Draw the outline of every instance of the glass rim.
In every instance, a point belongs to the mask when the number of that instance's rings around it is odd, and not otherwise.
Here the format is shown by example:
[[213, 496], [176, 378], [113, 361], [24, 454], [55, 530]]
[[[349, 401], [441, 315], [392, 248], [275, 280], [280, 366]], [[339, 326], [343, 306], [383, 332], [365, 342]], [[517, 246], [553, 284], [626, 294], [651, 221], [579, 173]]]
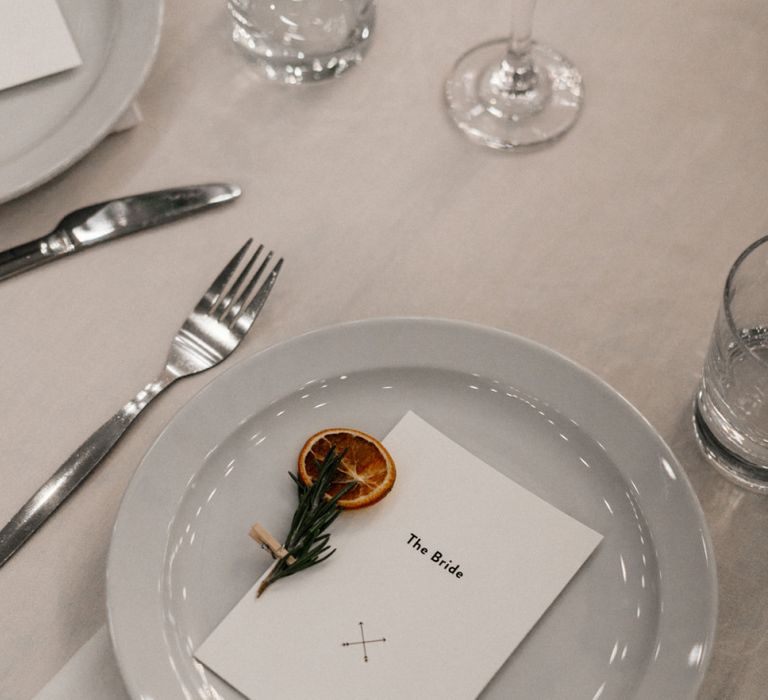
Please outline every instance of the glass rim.
[[725, 318], [732, 335], [740, 346], [752, 357], [761, 364], [768, 366], [768, 361], [753, 353], [751, 348], [747, 344], [737, 329], [731, 310], [731, 306], [733, 299], [733, 287], [735, 278], [743, 262], [759, 247], [768, 242], [768, 235], [764, 235], [753, 242], [742, 251], [731, 266], [727, 276], [723, 292], [723, 307]]

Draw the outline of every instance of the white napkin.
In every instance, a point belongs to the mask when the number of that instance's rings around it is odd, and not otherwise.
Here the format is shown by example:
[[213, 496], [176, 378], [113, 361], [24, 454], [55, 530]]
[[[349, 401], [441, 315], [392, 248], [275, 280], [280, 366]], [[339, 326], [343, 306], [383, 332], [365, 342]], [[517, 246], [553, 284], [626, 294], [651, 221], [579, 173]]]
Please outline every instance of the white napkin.
[[133, 102], [124, 113], [112, 127], [111, 133], [118, 133], [133, 128], [143, 120], [143, 117], [139, 106], [137, 102]]
[[122, 680], [112, 649], [107, 627], [104, 626], [87, 642], [75, 654], [35, 697], [34, 700], [71, 700], [75, 697], [79, 700], [130, 700]]
[[61, 72], [81, 65], [81, 59], [63, 16], [55, 0], [0, 0], [0, 86], [0, 90], [12, 87], [46, 76]]

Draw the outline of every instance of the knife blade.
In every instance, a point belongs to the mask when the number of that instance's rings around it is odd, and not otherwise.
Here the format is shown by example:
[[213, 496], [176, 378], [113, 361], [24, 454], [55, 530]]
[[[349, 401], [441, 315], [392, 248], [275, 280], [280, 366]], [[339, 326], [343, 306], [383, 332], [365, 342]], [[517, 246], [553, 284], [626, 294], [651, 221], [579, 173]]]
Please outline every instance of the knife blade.
[[170, 222], [199, 211], [231, 201], [240, 196], [241, 190], [238, 186], [226, 184], [203, 184], [149, 192], [95, 204], [77, 210], [64, 217], [52, 232], [40, 238], [0, 252], [0, 281], [93, 246], [125, 235]]

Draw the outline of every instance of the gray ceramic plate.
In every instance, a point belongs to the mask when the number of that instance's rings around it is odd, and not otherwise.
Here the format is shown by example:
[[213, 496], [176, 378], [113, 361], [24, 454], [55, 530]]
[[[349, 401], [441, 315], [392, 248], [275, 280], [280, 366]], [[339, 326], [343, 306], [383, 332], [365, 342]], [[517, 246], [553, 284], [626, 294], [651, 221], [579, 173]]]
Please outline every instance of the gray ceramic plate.
[[133, 698], [236, 698], [240, 696], [195, 661], [191, 653], [242, 596], [265, 567], [266, 557], [246, 535], [255, 519], [279, 532], [295, 507], [295, 494], [287, 475], [305, 438], [325, 426], [347, 425], [384, 436], [408, 408], [525, 487], [605, 536], [603, 543], [487, 687], [482, 697], [584, 700], [694, 698], [709, 658], [716, 620], [716, 576], [710, 540], [701, 511], [685, 475], [667, 446], [636, 410], [599, 379], [552, 351], [507, 333], [456, 322], [416, 319], [389, 319], [353, 323], [311, 333], [266, 350], [238, 364], [211, 383], [176, 416], [146, 456], [126, 494], [117, 519], [108, 563], [108, 601], [111, 635], [121, 671]]
[[80, 67], [0, 92], [0, 133], [14, 136], [0, 140], [0, 203], [28, 191], [65, 170], [103, 139], [128, 107], [143, 83], [153, 61], [159, 41], [163, 6], [162, 0], [57, 0], [83, 61]]

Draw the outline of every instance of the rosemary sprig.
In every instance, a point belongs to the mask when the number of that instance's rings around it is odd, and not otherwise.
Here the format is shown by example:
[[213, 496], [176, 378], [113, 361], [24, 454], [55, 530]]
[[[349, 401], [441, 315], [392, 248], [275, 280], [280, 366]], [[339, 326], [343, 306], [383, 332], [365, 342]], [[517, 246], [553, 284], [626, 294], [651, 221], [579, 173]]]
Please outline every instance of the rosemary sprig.
[[278, 580], [308, 568], [325, 560], [336, 551], [329, 546], [330, 533], [325, 532], [342, 510], [337, 503], [355, 486], [354, 482], [347, 484], [331, 498], [324, 497], [333, 480], [346, 451], [338, 454], [331, 448], [320, 465], [318, 476], [310, 487], [305, 485], [301, 479], [293, 473], [288, 473], [298, 488], [298, 502], [284, 546], [289, 554], [278, 559], [260, 585], [257, 592], [257, 597], [271, 584]]

